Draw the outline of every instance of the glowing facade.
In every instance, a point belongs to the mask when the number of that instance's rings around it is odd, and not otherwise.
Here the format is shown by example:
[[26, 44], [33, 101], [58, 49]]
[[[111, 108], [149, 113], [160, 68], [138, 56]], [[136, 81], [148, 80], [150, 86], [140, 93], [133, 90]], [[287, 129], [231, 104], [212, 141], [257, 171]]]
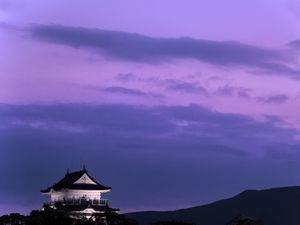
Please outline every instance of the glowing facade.
[[51, 202], [44, 204], [44, 210], [50, 209], [57, 210], [68, 215], [68, 216], [76, 218], [90, 218], [96, 215], [114, 212], [118, 211], [118, 209], [110, 208], [107, 200], [102, 198], [102, 194], [111, 191], [111, 188], [100, 184], [93, 178], [92, 178], [84, 167], [82, 170], [70, 173], [68, 171], [65, 175], [61, 180], [52, 186], [48, 188], [40, 191], [41, 193], [46, 194], [51, 196]]

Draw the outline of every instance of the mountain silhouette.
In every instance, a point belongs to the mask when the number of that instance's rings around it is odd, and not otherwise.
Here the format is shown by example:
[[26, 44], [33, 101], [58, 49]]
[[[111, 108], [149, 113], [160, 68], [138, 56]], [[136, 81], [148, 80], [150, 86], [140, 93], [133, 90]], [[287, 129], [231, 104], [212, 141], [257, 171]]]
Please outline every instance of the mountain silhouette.
[[156, 211], [151, 211], [128, 213], [125, 215], [129, 218], [137, 220], [142, 225], [146, 225], [158, 221], [182, 221], [199, 225], [225, 225], [234, 218], [239, 215], [244, 215], [263, 220], [265, 225], [300, 225], [300, 186], [294, 186], [292, 187], [287, 187], [275, 188], [264, 190], [247, 190], [231, 198], [218, 201], [213, 203], [195, 207], [171, 211], [164, 211], [160, 212]]

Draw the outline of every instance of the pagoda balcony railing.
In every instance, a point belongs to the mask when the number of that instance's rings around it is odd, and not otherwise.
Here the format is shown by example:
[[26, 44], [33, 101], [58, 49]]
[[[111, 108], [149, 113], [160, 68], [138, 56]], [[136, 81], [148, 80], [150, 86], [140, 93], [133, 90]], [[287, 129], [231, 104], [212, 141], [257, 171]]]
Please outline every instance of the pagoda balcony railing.
[[69, 198], [71, 199], [66, 199], [57, 201], [53, 201], [48, 203], [45, 203], [44, 206], [48, 206], [63, 205], [89, 205], [100, 206], [104, 206], [108, 205], [108, 200], [106, 199], [92, 199], [78, 198], [80, 199], [73, 198]]

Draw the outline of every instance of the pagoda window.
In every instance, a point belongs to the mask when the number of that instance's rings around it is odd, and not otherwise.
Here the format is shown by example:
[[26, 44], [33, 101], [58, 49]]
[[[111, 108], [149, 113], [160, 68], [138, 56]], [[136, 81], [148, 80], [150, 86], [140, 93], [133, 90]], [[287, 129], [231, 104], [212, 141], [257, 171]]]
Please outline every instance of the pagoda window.
[[106, 200], [102, 199], [100, 199], [100, 204], [102, 205], [106, 205]]
[[96, 199], [93, 199], [92, 204], [94, 205], [98, 205], [99, 203], [100, 202]]

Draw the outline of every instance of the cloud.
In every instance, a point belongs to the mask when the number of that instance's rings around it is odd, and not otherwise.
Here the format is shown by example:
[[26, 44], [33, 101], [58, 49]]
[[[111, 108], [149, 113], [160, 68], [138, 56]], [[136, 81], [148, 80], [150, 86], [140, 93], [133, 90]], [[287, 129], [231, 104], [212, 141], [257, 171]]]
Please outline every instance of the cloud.
[[2, 29], [12, 31], [21, 31], [23, 32], [27, 30], [22, 27], [18, 26], [8, 23], [1, 21], [0, 22], [0, 29]]
[[105, 92], [109, 93], [122, 94], [136, 96], [145, 97], [149, 97], [162, 98], [163, 96], [164, 95], [158, 94], [157, 94], [150, 92], [145, 92], [135, 89], [128, 88], [117, 86], [112, 86], [104, 89]]
[[117, 74], [115, 78], [120, 81], [126, 82], [131, 81], [133, 81], [137, 79], [137, 76], [135, 74], [129, 73], [119, 73], [121, 74]]
[[169, 90], [181, 93], [196, 94], [198, 94], [203, 95], [208, 97], [209, 95], [207, 89], [196, 82], [193, 83], [178, 79], [162, 79], [158, 77], [150, 77], [146, 78], [140, 77], [135, 76], [130, 79], [138, 82], [149, 83], [155, 84], [153, 85], [158, 86], [162, 86], [165, 90]]
[[216, 92], [214, 92], [218, 95], [227, 96], [233, 96], [235, 93], [235, 88], [229, 87], [230, 86], [226, 86], [218, 88]]
[[[195, 205], [200, 203], [205, 195], [212, 200], [223, 196], [211, 186], [222, 186], [222, 190], [226, 190], [226, 194], [258, 185], [286, 184], [298, 175], [291, 171], [299, 171], [299, 164], [290, 161], [299, 161], [299, 142], [293, 137], [298, 135], [298, 131], [276, 126], [280, 118], [268, 117], [262, 122], [254, 120], [250, 117], [213, 111], [198, 105], [182, 106], [155, 106], [151, 107], [124, 105], [63, 104], [57, 105], [8, 105], [0, 104], [0, 168], [2, 172], [0, 182], [2, 201], [8, 205], [15, 205], [16, 210], [20, 205], [41, 205], [46, 199], [41, 197], [38, 190], [52, 184], [62, 176], [68, 167], [74, 170], [81, 168], [82, 164], [86, 164], [91, 174], [102, 183], [113, 187], [113, 191], [110, 195], [111, 205], [126, 211], [129, 207], [133, 208], [148, 209], [174, 208], [178, 205]], [[182, 186], [177, 184], [179, 179], [189, 189], [188, 193], [182, 191]], [[277, 172], [289, 174], [284, 176], [274, 176]]]
[[104, 91], [111, 93], [118, 93], [130, 95], [142, 96], [146, 96], [147, 95], [146, 93], [139, 90], [133, 89], [122, 87], [117, 86], [114, 86], [110, 87], [106, 87]]
[[277, 95], [273, 95], [271, 96], [258, 98], [259, 100], [260, 101], [264, 103], [273, 104], [273, 103], [276, 104], [281, 104], [286, 102], [290, 99], [289, 98], [287, 95], [283, 94], [279, 94]]
[[[80, 27], [72, 27], [56, 25], [35, 25], [30, 28], [31, 35], [40, 40], [69, 46], [75, 48], [90, 50], [96, 52], [109, 58], [141, 63], [160, 63], [168, 61], [172, 59], [193, 59], [220, 66], [242, 66], [251, 67], [262, 70], [273, 75], [283, 74], [287, 74], [293, 77], [297, 77], [300, 70], [291, 68], [287, 65], [285, 53], [281, 51], [263, 48], [232, 41], [226, 41], [222, 42], [190, 38], [186, 37], [176, 38], [156, 38], [138, 34], [118, 31], [112, 31], [97, 29], [91, 29]], [[289, 63], [292, 61], [289, 58]]]
[[238, 91], [237, 94], [238, 97], [246, 99], [250, 99], [251, 98], [249, 94], [247, 92], [243, 91]]
[[251, 90], [247, 88], [232, 86], [227, 85], [220, 87], [216, 90], [214, 94], [227, 97], [237, 96], [243, 98], [250, 98], [249, 93]]
[[295, 40], [291, 42], [290, 42], [287, 44], [291, 47], [297, 48], [300, 48], [300, 39], [296, 39], [298, 40]]
[[[280, 128], [275, 125], [280, 120], [273, 117], [266, 117], [266, 122], [259, 122], [249, 117], [240, 115], [215, 112], [197, 105], [185, 106], [157, 106], [153, 107], [122, 105], [100, 105], [78, 104], [65, 104], [63, 105], [37, 105], [19, 106], [1, 105], [1, 129], [14, 129], [18, 128], [23, 129], [27, 128], [34, 131], [43, 130], [46, 132], [74, 133], [72, 128], [80, 129], [87, 134], [96, 132], [95, 135], [101, 135], [102, 131], [109, 135], [122, 137], [122, 136], [134, 138], [138, 136], [142, 138], [162, 138], [180, 140], [182, 137], [193, 140], [190, 145], [196, 144], [203, 145], [212, 144], [227, 145], [235, 149], [240, 149], [240, 151], [249, 151], [249, 144], [259, 143], [270, 144], [278, 141], [278, 136], [284, 142], [293, 140], [293, 136], [297, 131], [285, 128]], [[61, 129], [62, 126], [71, 128], [69, 129]], [[245, 140], [250, 142], [246, 144]]]
[[187, 82], [179, 80], [173, 79], [167, 79], [165, 80], [161, 80], [159, 81], [165, 85], [166, 85], [166, 89], [178, 92], [185, 93], [199, 94], [203, 95], [208, 96], [208, 92], [207, 92], [206, 88], [203, 87], [195, 83]]

